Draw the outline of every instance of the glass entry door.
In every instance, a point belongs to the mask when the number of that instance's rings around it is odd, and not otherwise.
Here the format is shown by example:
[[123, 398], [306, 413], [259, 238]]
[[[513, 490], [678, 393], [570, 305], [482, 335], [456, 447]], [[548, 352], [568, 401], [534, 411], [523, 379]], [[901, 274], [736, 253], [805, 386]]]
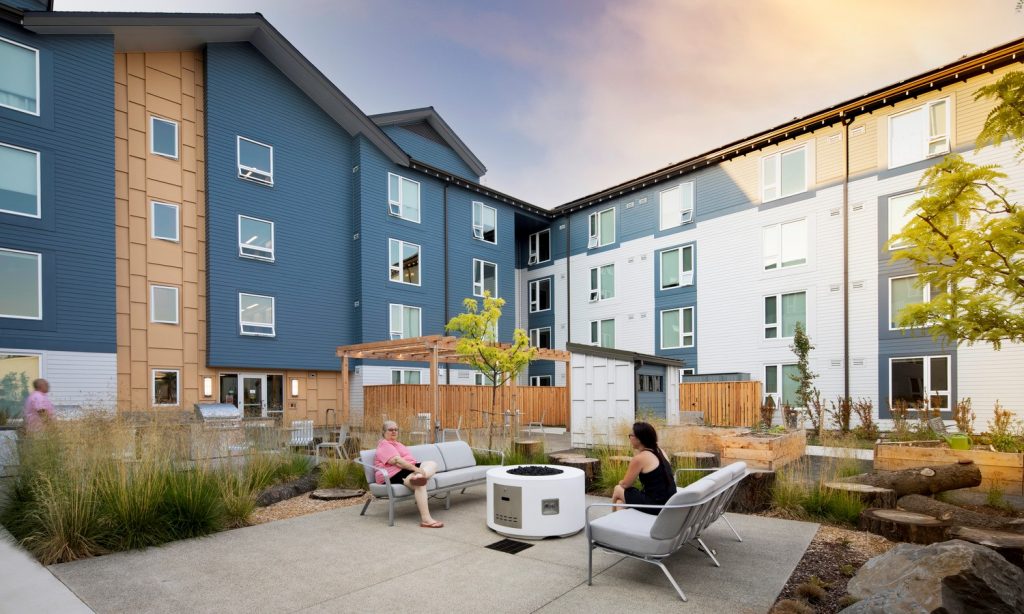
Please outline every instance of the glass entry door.
[[241, 392], [240, 396], [242, 404], [243, 416], [248, 418], [255, 417], [264, 417], [266, 409], [266, 376], [260, 375], [241, 375]]

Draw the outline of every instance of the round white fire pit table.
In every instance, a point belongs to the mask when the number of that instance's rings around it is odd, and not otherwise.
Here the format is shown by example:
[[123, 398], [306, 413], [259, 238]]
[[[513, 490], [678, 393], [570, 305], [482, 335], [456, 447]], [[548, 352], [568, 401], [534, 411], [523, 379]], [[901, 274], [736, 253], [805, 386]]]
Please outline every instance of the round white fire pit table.
[[578, 468], [552, 465], [513, 465], [493, 468], [486, 472], [487, 504], [487, 527], [504, 536], [528, 539], [540, 539], [553, 536], [566, 537], [579, 532], [585, 525], [585, 473]]

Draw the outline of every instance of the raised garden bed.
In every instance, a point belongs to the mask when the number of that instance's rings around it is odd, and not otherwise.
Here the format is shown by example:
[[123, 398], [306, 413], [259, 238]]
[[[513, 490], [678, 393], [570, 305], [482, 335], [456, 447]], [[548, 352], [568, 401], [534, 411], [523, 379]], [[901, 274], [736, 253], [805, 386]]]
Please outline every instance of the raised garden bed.
[[753, 434], [749, 428], [727, 427], [682, 426], [675, 428], [685, 430], [685, 435], [680, 438], [686, 441], [686, 448], [697, 451], [714, 453], [719, 457], [722, 466], [738, 461], [745, 461], [750, 469], [775, 470], [803, 456], [806, 449], [806, 432], [801, 429], [780, 433]]
[[876, 444], [874, 454], [874, 469], [887, 471], [941, 464], [951, 464], [963, 460], [973, 461], [981, 470], [982, 478], [981, 484], [973, 489], [986, 492], [995, 487], [1002, 490], [1005, 494], [1024, 495], [1024, 453], [995, 452], [983, 449], [957, 450], [942, 446], [940, 442], [930, 441], [919, 442], [881, 442]]

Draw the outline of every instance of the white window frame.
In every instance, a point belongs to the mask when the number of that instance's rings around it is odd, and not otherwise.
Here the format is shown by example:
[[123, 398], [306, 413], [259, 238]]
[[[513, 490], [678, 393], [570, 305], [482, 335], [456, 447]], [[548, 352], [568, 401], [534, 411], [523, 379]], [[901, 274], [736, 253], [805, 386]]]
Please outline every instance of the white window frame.
[[6, 143], [0, 142], [0, 147], [4, 147], [29, 153], [34, 154], [35, 158], [36, 176], [36, 209], [35, 214], [29, 214], [0, 208], [0, 213], [36, 219], [41, 219], [41, 152], [13, 145]]
[[499, 286], [498, 277], [498, 267], [496, 263], [491, 262], [479, 259], [473, 259], [473, 295], [479, 297], [483, 297], [486, 290], [484, 283], [485, 276], [484, 271], [487, 265], [494, 267], [494, 280], [495, 292], [491, 294], [491, 298], [497, 298]]
[[[782, 340], [793, 339], [793, 336], [786, 337], [782, 337], [784, 326], [782, 319], [782, 297], [797, 294], [804, 294], [804, 300], [805, 310], [803, 322], [806, 330], [808, 322], [807, 306], [808, 294], [807, 290], [800, 290], [789, 292], [782, 292], [774, 294], [764, 295], [761, 306], [762, 321], [764, 332], [763, 340], [768, 341], [778, 341]], [[774, 324], [769, 324], [764, 321], [764, 304], [768, 299], [773, 297], [776, 299], [775, 305], [776, 315], [776, 320]], [[775, 337], [770, 337], [766, 335], [769, 328], [775, 328], [777, 333]]]
[[[392, 216], [416, 223], [420, 223], [421, 217], [422, 193], [422, 186], [420, 182], [405, 177], [397, 174], [388, 172], [388, 213]], [[417, 205], [415, 218], [411, 217], [407, 212], [402, 200], [403, 185], [403, 181], [407, 181], [418, 185], [417, 195], [420, 202]], [[398, 178], [398, 183], [399, 195], [391, 195], [391, 176]]]
[[[181, 395], [181, 371], [178, 369], [169, 369], [155, 368], [151, 370], [151, 400], [153, 406], [158, 406], [169, 407], [180, 406], [182, 402]], [[156, 403], [156, 373], [173, 373], [176, 375], [175, 382], [176, 382], [175, 403]]]
[[[611, 207], [597, 212], [591, 213], [588, 218], [588, 230], [589, 234], [588, 245], [588, 249], [603, 247], [615, 243], [617, 230], [615, 216], [615, 208]], [[601, 220], [607, 212], [611, 212], [610, 218], [612, 227], [612, 237], [610, 241], [605, 243], [601, 243]]]
[[[239, 178], [270, 186], [274, 185], [273, 175], [274, 157], [273, 146], [259, 141], [238, 135], [236, 135], [236, 161]], [[240, 158], [240, 145], [243, 140], [259, 146], [268, 148], [270, 151], [270, 167], [269, 171], [249, 166], [243, 165]]]
[[[419, 385], [423, 384], [423, 374], [421, 369], [411, 369], [391, 368], [391, 384], [394, 385], [395, 374], [399, 373], [399, 384], [406, 385]], [[416, 374], [420, 381], [414, 384], [408, 381], [410, 375]]]
[[[695, 201], [695, 185], [693, 181], [681, 183], [671, 188], [664, 190], [659, 193], [659, 210], [660, 230], [665, 230], [692, 223], [694, 219]], [[678, 190], [680, 192], [681, 206], [678, 216], [673, 220], [671, 216], [666, 220], [665, 201], [666, 195]], [[685, 206], [685, 197], [688, 192], [690, 205], [687, 209]]]
[[[529, 293], [529, 313], [536, 313], [545, 311], [549, 311], [552, 307], [552, 278], [548, 277], [544, 277], [536, 280], [531, 280], [528, 285]], [[543, 308], [540, 305], [540, 285], [545, 282], [548, 286], [548, 306]]]
[[[150, 154], [157, 155], [169, 159], [178, 160], [180, 155], [180, 131], [179, 122], [155, 115], [149, 115], [149, 126], [150, 132], [149, 136], [150, 144]], [[175, 150], [174, 155], [155, 151], [155, 136], [154, 123], [158, 121], [174, 125], [174, 129], [175, 137], [174, 136]]]
[[683, 383], [683, 377], [690, 375], [695, 375], [697, 371], [693, 368], [680, 368], [679, 373], [679, 383]]
[[41, 113], [41, 93], [40, 70], [40, 54], [38, 49], [4, 37], [0, 36], [0, 41], [6, 42], [18, 47], [32, 51], [35, 57], [35, 111], [29, 111], [16, 107], [0, 103], [0, 107], [7, 108], [19, 112], [34, 116], [39, 117]]
[[[905, 226], [911, 221], [913, 216], [909, 217], [905, 216], [906, 209], [910, 208], [910, 202], [899, 213], [901, 220], [905, 220], [903, 225], [898, 229], [894, 229], [894, 223], [898, 221], [893, 218], [895, 208], [893, 205], [893, 199], [906, 199], [913, 198], [915, 202], [924, 196], [924, 190], [916, 190], [911, 192], [907, 192], [890, 196], [887, 199], [887, 242], [891, 241], [894, 236], [902, 231]], [[888, 251], [894, 251], [906, 248], [908, 244], [897, 242], [888, 246]]]
[[[389, 238], [387, 259], [389, 271], [388, 277], [389, 281], [417, 287], [421, 286], [422, 282], [424, 269], [422, 265], [422, 249], [420, 245], [398, 239]], [[403, 275], [402, 259], [401, 258], [405, 246], [410, 246], [416, 248], [417, 262], [417, 277], [418, 283], [407, 282], [402, 279]], [[398, 244], [400, 260], [397, 267], [391, 261], [391, 247], [394, 242]], [[397, 272], [398, 279], [393, 278]]]
[[[800, 218], [762, 227], [762, 252], [763, 270], [772, 271], [797, 267], [806, 265], [808, 261], [808, 250], [809, 246], [807, 218]], [[783, 259], [782, 254], [783, 246], [787, 243], [784, 236], [785, 227], [803, 223], [803, 257], [802, 262], [787, 265]], [[774, 232], [774, 237], [769, 238], [769, 232]]]
[[[479, 201], [472, 201], [473, 213], [472, 227], [473, 231], [473, 238], [488, 243], [493, 244], [497, 244], [498, 217], [496, 208]], [[483, 220], [485, 209], [492, 211], [494, 220], [493, 241], [486, 239], [486, 231]]]
[[[920, 275], [904, 275], [902, 276], [896, 276], [888, 278], [888, 319], [890, 331], [901, 330], [909, 330], [915, 327], [896, 326], [894, 318], [896, 314], [893, 310], [893, 281], [899, 279], [907, 279], [918, 278]], [[931, 285], [926, 285], [921, 288], [923, 298], [921, 303], [928, 303], [931, 299]]]
[[[615, 288], [616, 282], [615, 268], [614, 263], [610, 263], [591, 268], [589, 274], [590, 291], [589, 294], [589, 303], [598, 302], [610, 300], [615, 298], [616, 294]], [[602, 287], [601, 279], [602, 279], [601, 271], [610, 266], [612, 270], [612, 285], [609, 296], [602, 296], [606, 288]]]
[[[809, 188], [811, 156], [810, 148], [806, 142], [760, 158], [759, 172], [760, 176], [761, 198], [762, 202], [769, 202], [797, 194], [805, 193]], [[804, 170], [803, 185], [801, 189], [787, 194], [782, 194], [782, 158], [787, 155], [792, 154], [801, 149], [804, 151]], [[776, 180], [774, 184], [766, 184], [764, 169], [766, 164], [770, 162], [774, 167]], [[773, 188], [777, 191], [775, 196], [770, 198], [765, 195], [769, 188]]]
[[[177, 325], [180, 323], [180, 292], [179, 287], [156, 284], [150, 284], [150, 322], [155, 323]], [[172, 290], [174, 294], [174, 307], [175, 315], [174, 320], [162, 320], [157, 318], [157, 290]]]
[[[552, 376], [550, 375], [540, 375], [538, 376], [530, 376], [529, 380], [530, 386], [547, 386], [549, 387], [553, 385]], [[542, 381], [546, 381], [546, 384], [542, 383]]]
[[[590, 321], [590, 334], [591, 344], [600, 346], [601, 347], [608, 347], [606, 346], [601, 346], [601, 339], [603, 336], [603, 332], [604, 324], [608, 322], [612, 322], [612, 326], [614, 327], [615, 318], [605, 318], [607, 319], [595, 320]], [[613, 336], [613, 345], [610, 347], [614, 348], [614, 333]], [[595, 336], [595, 331], [596, 333], [596, 339]]]
[[549, 341], [549, 345], [544, 349], [553, 349], [553, 344], [552, 327], [543, 327], [533, 328], [529, 330], [529, 338], [531, 347], [543, 348], [540, 344], [540, 337], [542, 332], [547, 331]]
[[[258, 295], [250, 293], [239, 292], [239, 328], [240, 334], [245, 336], [276, 337], [276, 297], [265, 295]], [[270, 324], [262, 323], [246, 322], [242, 319], [243, 307], [243, 297], [268, 298], [271, 300], [272, 317]], [[262, 327], [270, 329], [266, 332], [246, 331], [244, 326]]]
[[[404, 328], [405, 317], [404, 316], [406, 308], [416, 310], [418, 319], [418, 325], [421, 337], [423, 332], [422, 323], [422, 308], [408, 305], [393, 303], [389, 303], [389, 338], [393, 340], [397, 339], [412, 338], [406, 336], [406, 332]], [[400, 308], [401, 316], [398, 323], [400, 325], [396, 328], [393, 316], [394, 307]]]
[[[694, 311], [694, 306], [679, 308], [667, 309], [660, 311], [660, 340], [662, 349], [671, 349], [690, 348], [695, 346], [695, 333], [696, 323]], [[664, 318], [666, 314], [672, 312], [678, 312], [679, 316], [679, 334], [675, 345], [665, 345], [665, 331]], [[684, 331], [684, 312], [690, 311], [691, 331], [688, 333]], [[686, 342], [688, 336], [690, 342]]]
[[28, 320], [43, 320], [43, 256], [41, 253], [7, 248], [0, 248], [0, 253], [5, 252], [10, 253], [25, 254], [35, 256], [37, 265], [37, 294], [38, 316], [25, 316], [6, 314], [0, 313], [0, 318]]
[[[952, 102], [950, 97], [943, 97], [887, 116], [887, 139], [888, 168], [896, 168], [934, 157], [942, 156], [950, 152], [953, 128], [952, 123]], [[926, 136], [921, 144], [922, 149], [920, 158], [894, 163], [893, 156], [893, 135], [892, 122], [898, 117], [914, 113], [919, 111], [923, 111], [922, 115], [925, 126], [923, 132]], [[945, 103], [945, 117], [946, 131], [944, 136], [945, 146], [943, 151], [933, 154], [929, 154], [929, 147], [937, 138], [930, 135], [930, 108], [940, 103]]]
[[[666, 290], [689, 286], [693, 285], [695, 270], [695, 253], [693, 244], [689, 244], [658, 251], [659, 281], [659, 286], [660, 290]], [[680, 283], [677, 285], [665, 285], [664, 280], [663, 255], [673, 251], [677, 251], [677, 257]], [[683, 254], [684, 250], [689, 250], [691, 254], [691, 269], [688, 271], [684, 270], [684, 261]]]
[[935, 355], [891, 356], [888, 361], [888, 400], [890, 411], [893, 406], [893, 362], [897, 360], [907, 360], [922, 359], [923, 365], [922, 397], [928, 402], [930, 410], [930, 398], [935, 395], [944, 395], [947, 399], [947, 407], [939, 409], [943, 411], [951, 411], [952, 398], [951, 387], [944, 390], [932, 390], [930, 386], [931, 382], [931, 360], [937, 358], [946, 358], [946, 375], [947, 385], [952, 384], [952, 364], [951, 355], [945, 354]]
[[[275, 261], [276, 244], [275, 223], [271, 221], [246, 215], [238, 214], [238, 252], [240, 257], [260, 260], [272, 262]], [[242, 218], [270, 225], [271, 243], [271, 248], [267, 249], [259, 246], [254, 246], [243, 242], [241, 225]], [[260, 256], [258, 253], [245, 253], [246, 249], [265, 254]]]
[[[534, 265], [551, 261], [550, 229], [545, 229], [529, 235], [528, 243], [528, 265]], [[540, 259], [542, 235], [548, 246], [548, 257], [543, 260]]]
[[[150, 207], [151, 227], [151, 238], [158, 240], [168, 241], [176, 243], [180, 242], [180, 227], [181, 223], [180, 216], [180, 206], [176, 204], [153, 200]], [[158, 236], [156, 226], [156, 212], [157, 206], [170, 207], [174, 209], [175, 215], [175, 230], [174, 237]]]

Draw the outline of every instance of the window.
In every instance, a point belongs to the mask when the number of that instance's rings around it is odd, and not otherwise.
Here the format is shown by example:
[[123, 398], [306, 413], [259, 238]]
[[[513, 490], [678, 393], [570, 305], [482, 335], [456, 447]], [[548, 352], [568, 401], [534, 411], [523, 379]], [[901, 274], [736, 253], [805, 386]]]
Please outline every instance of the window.
[[395, 239], [389, 239], [389, 277], [391, 281], [420, 286], [420, 246]]
[[798, 147], [762, 158], [761, 186], [762, 190], [762, 202], [767, 202], [780, 198], [807, 191], [807, 149], [804, 144]]
[[389, 172], [388, 176], [389, 184], [388, 188], [389, 214], [414, 222], [420, 223], [420, 184], [416, 182]]
[[414, 307], [397, 304], [390, 304], [389, 308], [390, 316], [390, 338], [394, 339], [413, 338], [421, 336], [421, 309], [418, 307]]
[[241, 293], [239, 293], [240, 321], [241, 334], [246, 335], [274, 337], [275, 333], [275, 297]]
[[530, 376], [529, 383], [530, 381], [530, 386], [552, 386], [552, 376], [548, 375], [542, 375], [538, 376]]
[[242, 215], [238, 215], [238, 224], [239, 256], [271, 261], [275, 260], [274, 243], [274, 223], [272, 222]]
[[615, 348], [615, 323], [614, 319], [607, 319], [598, 321], [591, 321], [590, 330], [591, 343], [602, 347]]
[[765, 365], [765, 395], [773, 398], [777, 407], [788, 405], [792, 407], [799, 407], [800, 403], [797, 395], [798, 383], [795, 378], [800, 374], [796, 364], [785, 364], [781, 365]]
[[473, 263], [474, 274], [473, 291], [474, 296], [484, 296], [485, 292], [488, 292], [492, 298], [498, 296], [497, 289], [497, 265], [493, 263], [480, 260], [474, 258]]
[[667, 310], [661, 311], [661, 349], [670, 349], [684, 347], [694, 347], [694, 330], [693, 307]]
[[890, 389], [889, 396], [890, 408], [896, 403], [904, 403], [912, 408], [924, 406], [926, 398], [931, 408], [947, 412], [950, 408], [950, 356], [931, 356], [929, 357], [902, 357], [890, 359]]
[[273, 147], [238, 135], [237, 140], [237, 157], [238, 177], [269, 185], [273, 185]]
[[151, 322], [158, 323], [175, 324], [179, 324], [179, 311], [178, 307], [179, 289], [175, 287], [155, 285], [151, 285]]
[[764, 270], [772, 270], [802, 265], [807, 262], [807, 227], [805, 218], [793, 221], [769, 226], [763, 228], [763, 256]]
[[[0, 144], [0, 212], [16, 215], [37, 218], [41, 217], [40, 196], [40, 153], [10, 145]], [[0, 64], [0, 74], [4, 70]]]
[[550, 349], [552, 348], [551, 337], [552, 332], [550, 327], [530, 329], [529, 333], [530, 345], [537, 348]]
[[640, 374], [636, 377], [638, 378], [637, 387], [638, 392], [663, 392], [663, 382], [664, 376]]
[[659, 196], [660, 206], [660, 229], [664, 230], [692, 222], [694, 210], [694, 182], [687, 182], [661, 192]]
[[[888, 236], [890, 241], [897, 234], [901, 233], [907, 224], [912, 220], [915, 215], [915, 210], [911, 208], [913, 204], [923, 196], [923, 192], [919, 191], [893, 196], [888, 199]], [[889, 245], [890, 251], [907, 247], [908, 244], [904, 242], [896, 242]]]
[[392, 377], [391, 384], [421, 384], [421, 372], [418, 370], [411, 370], [393, 369], [391, 372]]
[[899, 324], [898, 319], [901, 310], [912, 304], [928, 302], [939, 292], [938, 288], [927, 286], [917, 287], [918, 275], [889, 278], [889, 330], [908, 328]]
[[162, 156], [174, 159], [178, 159], [178, 122], [152, 116], [150, 118], [150, 139], [151, 153]]
[[493, 379], [491, 375], [480, 372], [474, 372], [473, 377], [475, 385], [480, 386], [493, 386]]
[[693, 285], [693, 245], [688, 246], [680, 247], [662, 251], [660, 258], [660, 288], [663, 290]]
[[610, 264], [590, 269], [590, 293], [589, 298], [590, 302], [594, 302], [614, 298], [615, 294], [615, 287], [614, 264]]
[[890, 116], [888, 125], [889, 133], [889, 169], [950, 152], [950, 128], [948, 99], [941, 99], [922, 105], [910, 110]]
[[179, 370], [174, 370], [152, 369], [153, 385], [153, 405], [178, 405], [179, 401]]
[[695, 368], [681, 368], [679, 371], [679, 377], [680, 383], [683, 383], [685, 377], [695, 375], [696, 373]]
[[473, 204], [473, 235], [475, 239], [482, 240], [493, 244], [496, 243], [496, 209], [474, 200]]
[[159, 239], [176, 242], [179, 241], [179, 209], [178, 205], [151, 201], [151, 237], [155, 239]]
[[551, 257], [550, 240], [550, 230], [544, 230], [539, 232], [529, 235], [529, 247], [528, 264], [532, 265], [549, 261]]
[[551, 309], [551, 278], [543, 278], [545, 279], [536, 280], [529, 282], [529, 312], [532, 313]]
[[32, 392], [32, 381], [42, 376], [41, 362], [42, 358], [37, 354], [16, 354], [0, 352], [0, 411], [11, 417], [15, 417], [21, 414], [25, 398]]
[[4, 38], [0, 38], [0, 106], [39, 116], [39, 54], [37, 50]]
[[764, 297], [764, 320], [765, 332], [764, 337], [768, 339], [781, 338], [790, 338], [794, 336], [796, 323], [801, 322], [806, 325], [806, 292], [798, 292]]
[[588, 248], [595, 248], [605, 246], [615, 242], [615, 209], [611, 208], [603, 211], [590, 214], [589, 219], [589, 233]]
[[6, 249], [0, 249], [0, 289], [0, 317], [42, 320], [42, 254]]

